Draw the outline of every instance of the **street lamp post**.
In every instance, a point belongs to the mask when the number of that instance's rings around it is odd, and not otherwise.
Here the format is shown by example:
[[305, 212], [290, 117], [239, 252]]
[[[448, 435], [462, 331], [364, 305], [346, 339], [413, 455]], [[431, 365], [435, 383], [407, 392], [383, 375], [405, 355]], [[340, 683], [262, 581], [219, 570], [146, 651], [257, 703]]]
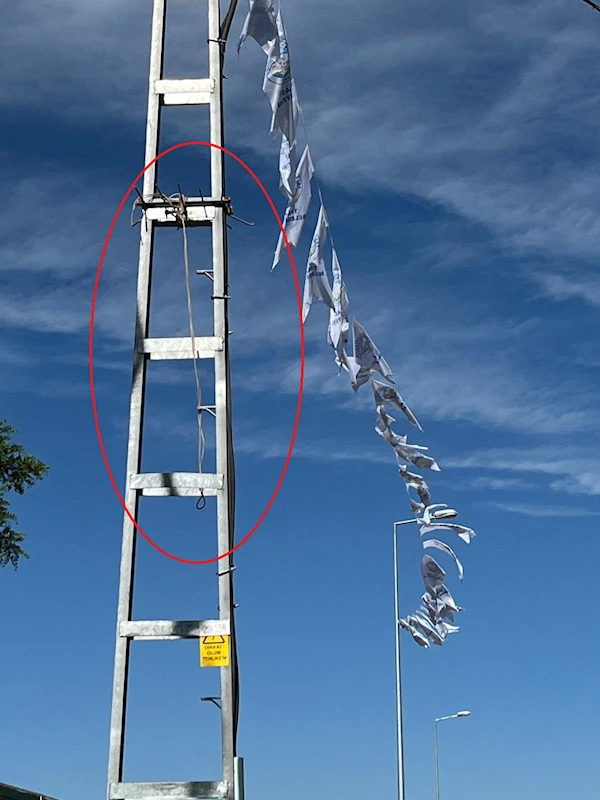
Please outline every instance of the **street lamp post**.
[[[395, 522], [393, 526], [394, 589], [395, 635], [395, 666], [396, 688], [396, 721], [397, 743], [397, 800], [405, 800], [405, 778], [403, 740], [402, 686], [401, 675], [401, 661], [400, 638], [398, 554], [398, 539], [397, 530], [399, 526], [419, 522], [416, 518]], [[457, 511], [436, 505], [439, 510], [430, 512], [431, 519], [447, 519], [457, 517]]]
[[436, 800], [440, 800], [439, 762], [438, 731], [437, 725], [440, 721], [469, 716], [471, 712], [467, 710], [464, 710], [452, 715], [450, 715], [435, 719], [434, 723], [435, 745], [435, 768], [436, 790]]

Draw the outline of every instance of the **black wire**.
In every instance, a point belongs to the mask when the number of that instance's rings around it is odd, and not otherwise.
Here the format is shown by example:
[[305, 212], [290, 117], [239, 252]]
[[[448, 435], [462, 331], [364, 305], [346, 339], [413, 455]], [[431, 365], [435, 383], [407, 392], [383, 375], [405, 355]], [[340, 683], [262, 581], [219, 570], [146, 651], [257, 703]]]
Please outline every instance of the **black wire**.
[[[235, 476], [235, 459], [233, 443], [233, 437], [231, 391], [231, 376], [230, 359], [227, 358], [227, 380], [229, 388], [227, 415], [227, 421], [229, 450], [228, 454], [229, 506], [230, 535], [229, 540], [229, 549], [234, 548], [235, 538], [235, 518], [236, 508], [235, 499], [236, 495]], [[239, 718], [240, 699], [239, 682], [239, 666], [236, 637], [234, 595], [233, 570], [229, 570], [231, 606], [231, 616], [232, 666], [233, 714], [233, 730], [234, 754], [237, 754], [237, 738]], [[230, 565], [233, 565], [233, 555], [230, 555]], [[228, 318], [226, 314], [226, 330], [228, 330]]]
[[596, 5], [592, 0], [582, 0], [596, 10], [600, 12], [600, 6]]
[[220, 39], [225, 43], [226, 43], [230, 30], [233, 19], [237, 6], [238, 0], [231, 0], [228, 10], [221, 24], [220, 31]]

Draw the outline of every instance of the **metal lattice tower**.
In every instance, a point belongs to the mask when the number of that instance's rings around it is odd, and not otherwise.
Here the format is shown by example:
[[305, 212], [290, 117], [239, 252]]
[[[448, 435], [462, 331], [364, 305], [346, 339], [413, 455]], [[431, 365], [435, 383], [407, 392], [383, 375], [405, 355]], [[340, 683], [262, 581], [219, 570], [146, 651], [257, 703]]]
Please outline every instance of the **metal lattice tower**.
[[[217, 798], [243, 800], [242, 761], [236, 757], [238, 690], [233, 604], [232, 555], [216, 561], [220, 619], [188, 621], [158, 620], [132, 620], [137, 530], [128, 515], [124, 514], [109, 755], [108, 800], [133, 800], [144, 798]], [[233, 546], [234, 500], [228, 335], [227, 217], [228, 203], [224, 189], [224, 160], [222, 151], [210, 147], [211, 197], [181, 198], [187, 225], [209, 228], [212, 236], [212, 272], [213, 336], [194, 337], [196, 358], [214, 359], [215, 389], [214, 406], [202, 407], [215, 415], [216, 435], [216, 473], [141, 473], [147, 359], [193, 359], [192, 337], [148, 338], [155, 229], [179, 224], [170, 204], [155, 191], [157, 171], [155, 163], [144, 174], [137, 293], [137, 309], [129, 431], [125, 504], [137, 522], [141, 497], [187, 497], [216, 496], [218, 553], [226, 553]], [[220, 780], [171, 783], [123, 782], [124, 752], [130, 647], [133, 640], [175, 640], [215, 635], [229, 635], [230, 665], [221, 668], [222, 776]], [[219, 0], [205, 0], [208, 8], [208, 78], [169, 80], [163, 78], [167, 0], [153, 0], [153, 8], [145, 161], [146, 165], [159, 154], [160, 117], [163, 105], [210, 105], [210, 142], [223, 147], [222, 93], [224, 44], [235, 3], [222, 24]]]

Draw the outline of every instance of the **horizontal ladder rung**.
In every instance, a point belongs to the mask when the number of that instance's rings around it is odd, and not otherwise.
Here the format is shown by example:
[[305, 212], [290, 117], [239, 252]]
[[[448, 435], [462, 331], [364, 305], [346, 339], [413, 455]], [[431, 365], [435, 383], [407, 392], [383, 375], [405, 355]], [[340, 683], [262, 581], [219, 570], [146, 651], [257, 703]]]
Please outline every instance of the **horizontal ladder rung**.
[[[191, 337], [165, 337], [161, 338], [149, 338], [141, 341], [140, 352], [148, 354], [151, 360], [171, 360], [190, 359], [194, 357]], [[195, 337], [195, 347], [196, 357], [201, 359], [214, 358], [216, 353], [223, 350], [223, 337], [208, 336], [206, 337]]]
[[178, 621], [168, 620], [133, 620], [120, 622], [118, 635], [136, 640], [159, 640], [197, 638], [203, 636], [222, 636], [230, 634], [230, 620], [222, 620]]
[[[223, 474], [173, 472], [175, 473], [145, 473], [130, 476], [128, 488], [141, 491], [143, 495], [152, 496], [198, 496], [202, 494], [213, 497], [218, 491], [223, 489]], [[184, 494], [179, 494], [181, 490], [186, 490]]]
[[192, 105], [209, 104], [214, 93], [214, 89], [215, 83], [213, 79], [164, 79], [155, 81], [154, 86], [155, 94], [162, 95], [164, 105]]
[[195, 497], [195, 498], [216, 496], [219, 490], [215, 489], [187, 488], [160, 487], [156, 488], [145, 488], [140, 491], [142, 497], [182, 497], [186, 498]]
[[[200, 196], [185, 197], [183, 199], [186, 226], [192, 227], [205, 226], [210, 226], [216, 217], [216, 209], [223, 209], [227, 215], [232, 213], [230, 198], [226, 197], [217, 198]], [[181, 227], [182, 223], [179, 206], [181, 198], [175, 194], [171, 198], [155, 195], [143, 199], [139, 198], [135, 205], [142, 206], [146, 221], [153, 221], [157, 226]]]
[[110, 783], [108, 792], [109, 800], [141, 800], [145, 798], [170, 798], [174, 800], [181, 798], [196, 798], [200, 800], [211, 798], [224, 798], [227, 794], [227, 783], [223, 781], [210, 782], [206, 781], [199, 782], [158, 782], [142, 783], [138, 782], [116, 783]]
[[[187, 208], [186, 226], [191, 227], [206, 226], [210, 225], [215, 218], [215, 206], [198, 206], [196, 207]], [[180, 228], [181, 224], [176, 214], [170, 208], [150, 207], [145, 210], [146, 218], [161, 226], [176, 226]]]

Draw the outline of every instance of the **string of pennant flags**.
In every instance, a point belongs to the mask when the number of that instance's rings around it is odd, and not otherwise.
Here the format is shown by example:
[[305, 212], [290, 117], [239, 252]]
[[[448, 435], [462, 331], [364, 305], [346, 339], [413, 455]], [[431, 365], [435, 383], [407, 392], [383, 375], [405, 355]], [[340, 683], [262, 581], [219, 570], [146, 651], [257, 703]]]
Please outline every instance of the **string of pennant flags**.
[[[320, 208], [308, 256], [304, 286], [302, 315], [304, 324], [315, 299], [329, 307], [327, 342], [333, 349], [338, 370], [348, 373], [354, 392], [366, 384], [371, 385], [376, 413], [375, 430], [392, 448], [395, 454], [400, 478], [404, 484], [425, 550], [436, 549], [451, 557], [457, 567], [459, 579], [463, 581], [463, 566], [452, 548], [438, 538], [428, 538], [442, 531], [452, 531], [468, 545], [476, 534], [471, 528], [447, 521], [457, 515], [455, 511], [440, 503], [433, 504], [428, 484], [421, 474], [410, 471], [407, 465], [436, 472], [440, 467], [424, 446], [407, 443], [407, 435], [398, 435], [391, 427], [397, 421], [387, 413], [389, 409], [397, 409], [418, 431], [424, 430], [395, 387], [392, 370], [365, 328], [348, 313], [349, 300], [322, 196], [319, 189]], [[281, 223], [291, 246], [298, 246], [312, 197], [311, 185], [315, 171], [308, 142], [298, 161], [296, 132], [299, 118], [306, 129], [292, 71], [288, 43], [280, 5], [275, 6], [274, 0], [249, 0], [249, 8], [238, 43], [238, 53], [248, 36], [256, 41], [267, 56], [263, 85], [272, 109], [270, 132], [271, 138], [281, 134], [279, 165], [279, 185], [288, 203]], [[457, 605], [444, 583], [446, 572], [427, 552], [421, 559], [421, 572], [425, 588], [419, 609], [399, 622], [420, 646], [443, 645], [451, 633], [456, 632], [455, 615], [463, 609]], [[279, 263], [285, 247], [284, 236], [280, 233], [273, 259], [271, 270]], [[325, 259], [325, 248], [328, 232], [331, 243], [331, 284], [328, 276]], [[349, 354], [350, 331], [352, 331], [352, 348]], [[377, 372], [387, 383], [373, 377]]]

